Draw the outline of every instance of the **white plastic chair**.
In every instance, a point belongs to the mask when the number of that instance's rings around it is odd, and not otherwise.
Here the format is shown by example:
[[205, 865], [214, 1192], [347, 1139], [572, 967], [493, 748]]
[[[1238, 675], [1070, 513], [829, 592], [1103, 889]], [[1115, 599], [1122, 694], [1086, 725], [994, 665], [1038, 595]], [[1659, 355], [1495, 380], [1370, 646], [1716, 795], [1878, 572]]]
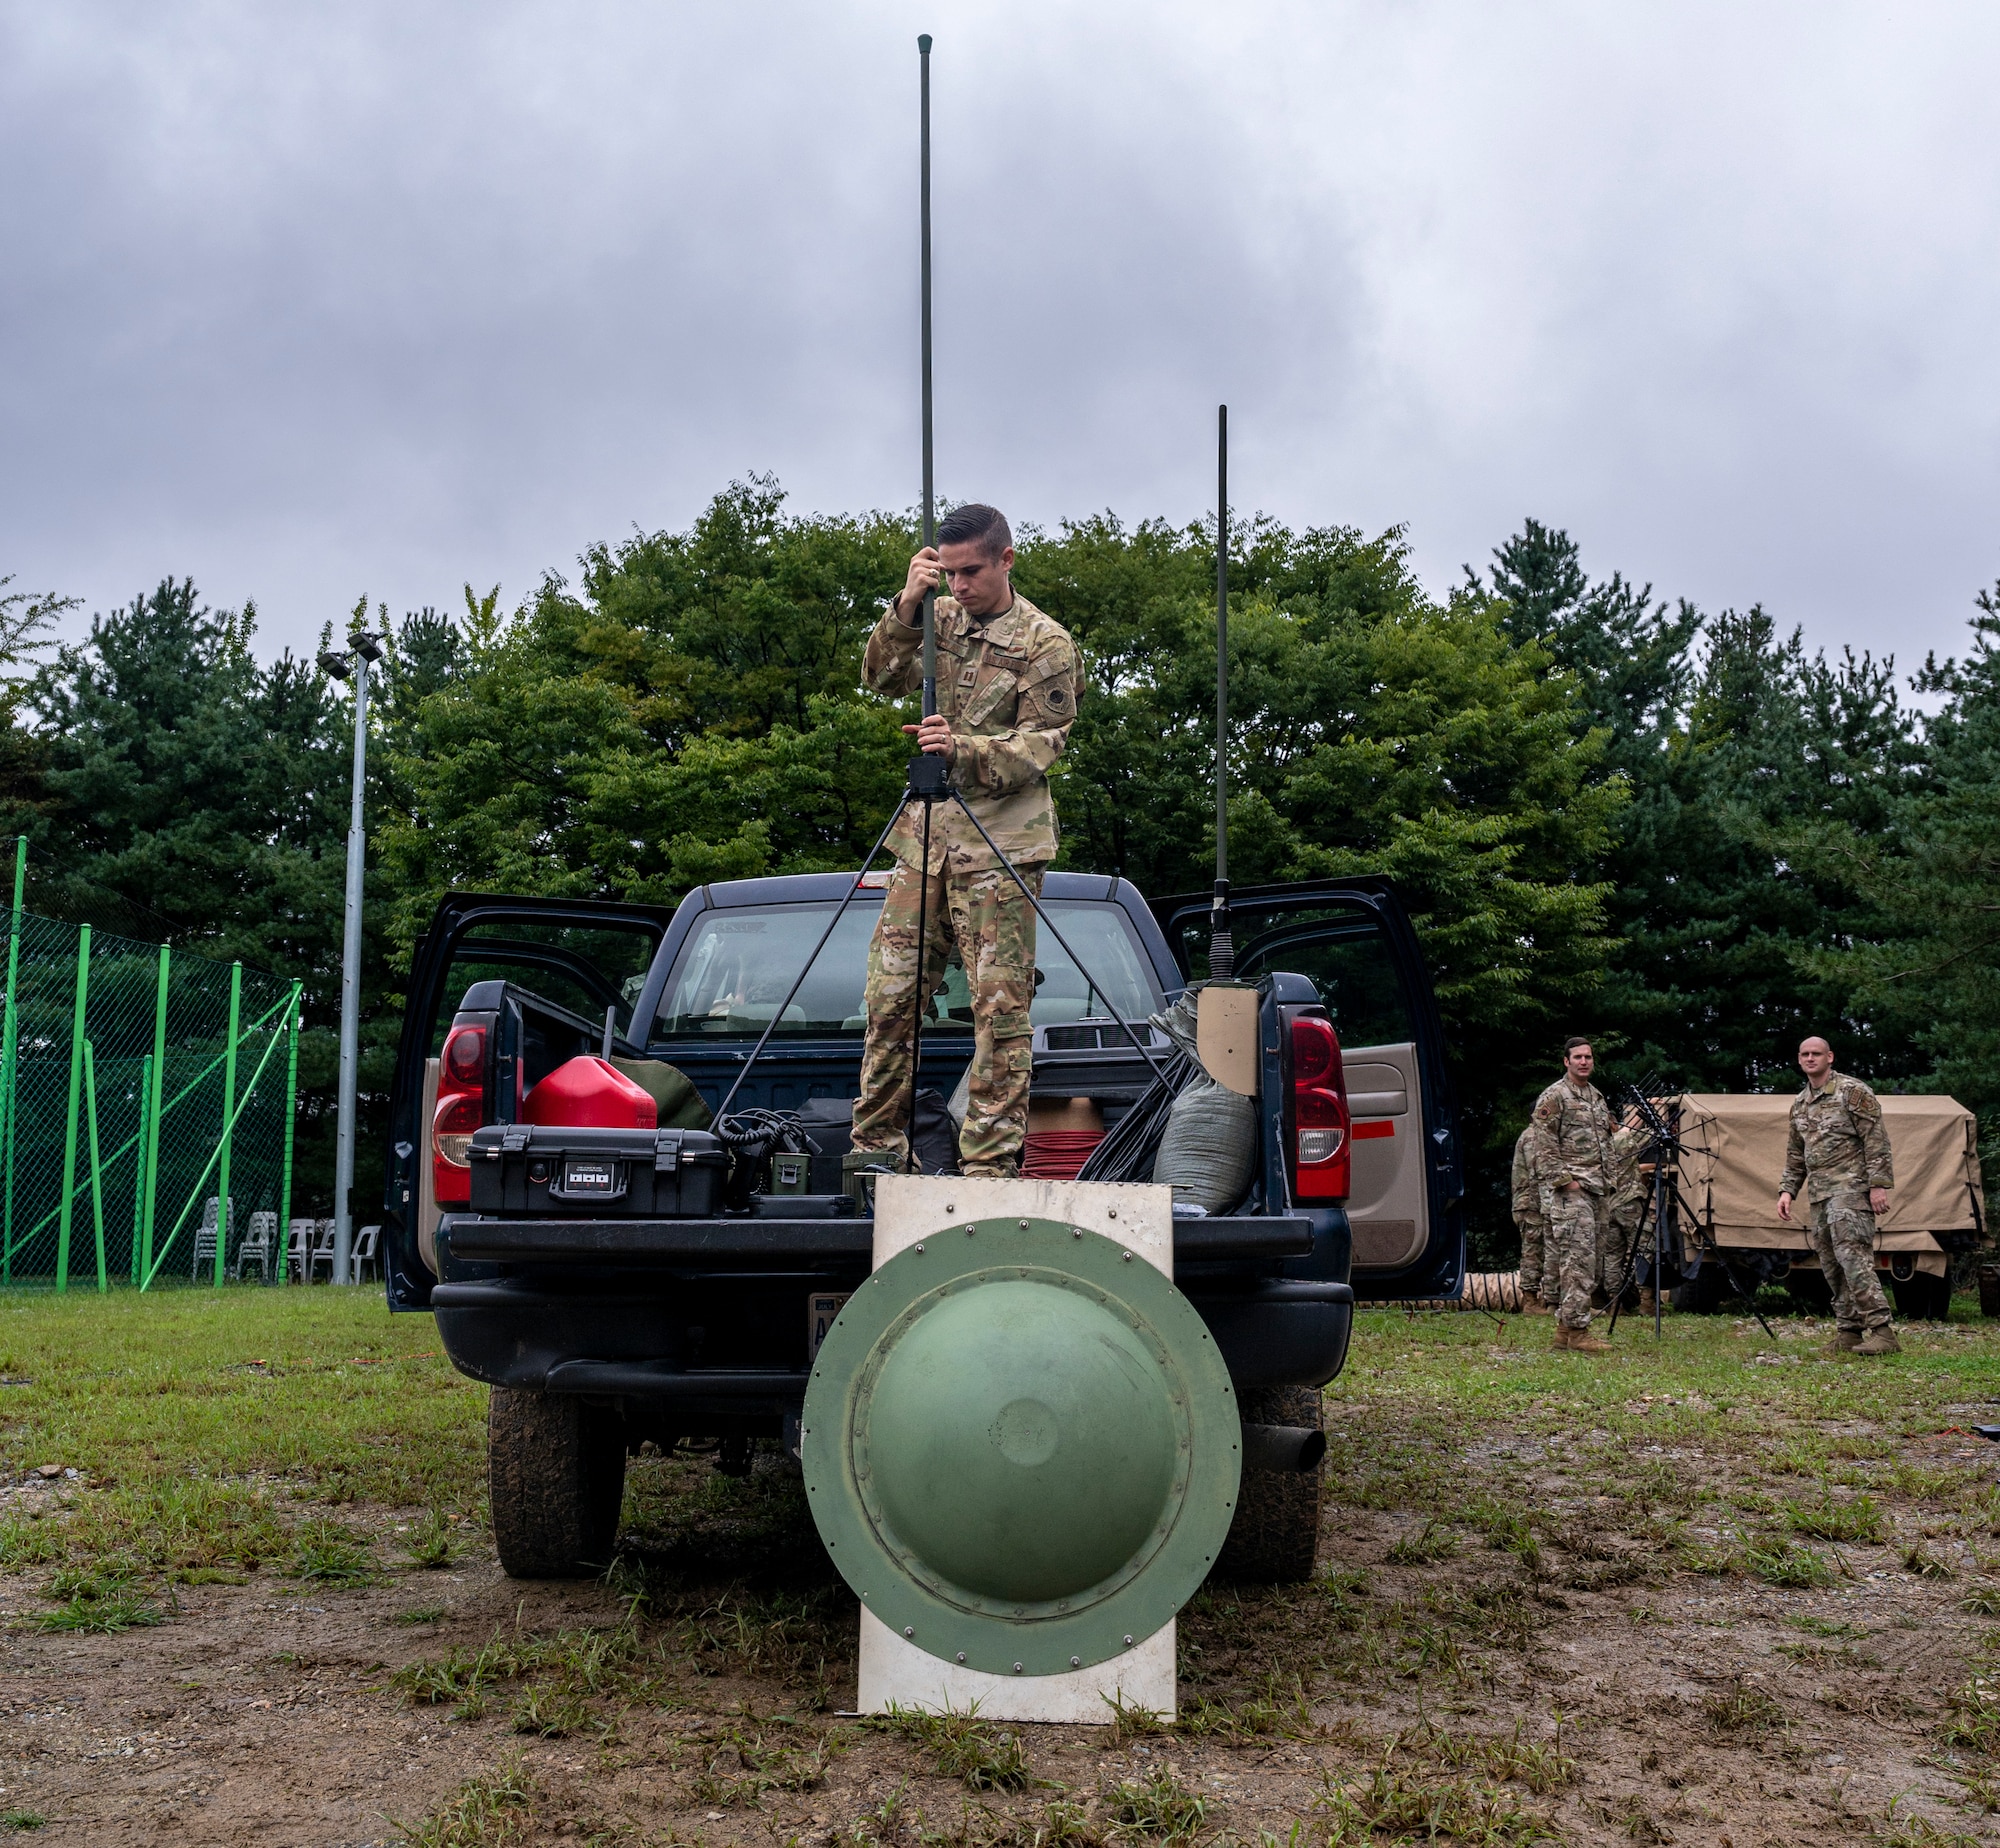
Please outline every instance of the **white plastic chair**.
[[[196, 1237], [190, 1275], [195, 1278], [213, 1274], [216, 1252], [218, 1228], [221, 1222], [220, 1200], [212, 1195], [204, 1202], [202, 1219]], [[233, 1196], [228, 1217], [229, 1232], [233, 1235]]]
[[301, 1281], [309, 1281], [311, 1253], [317, 1222], [309, 1218], [296, 1218], [291, 1221], [287, 1252], [287, 1275], [296, 1277]]
[[277, 1214], [270, 1210], [250, 1214], [248, 1233], [228, 1262], [228, 1275], [240, 1281], [249, 1265], [256, 1265], [262, 1281], [269, 1282], [272, 1248], [276, 1232]]
[[316, 1278], [319, 1269], [324, 1263], [331, 1281], [334, 1261], [336, 1221], [332, 1217], [315, 1221], [315, 1238], [310, 1252], [308, 1281]]
[[372, 1272], [378, 1281], [380, 1275], [378, 1249], [382, 1229], [378, 1224], [359, 1228], [352, 1251], [352, 1262], [355, 1281], [360, 1282]]

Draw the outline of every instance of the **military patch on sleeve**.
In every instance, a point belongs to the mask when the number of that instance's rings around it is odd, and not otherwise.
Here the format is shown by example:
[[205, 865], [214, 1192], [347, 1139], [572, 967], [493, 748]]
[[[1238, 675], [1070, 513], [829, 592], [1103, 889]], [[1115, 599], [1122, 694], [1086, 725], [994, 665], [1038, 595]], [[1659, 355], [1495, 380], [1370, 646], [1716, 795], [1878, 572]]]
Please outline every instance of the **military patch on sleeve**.
[[1049, 707], [1056, 710], [1060, 710], [1068, 704], [1068, 696], [1065, 690], [1060, 687], [1056, 687], [1047, 690], [1044, 696], [1046, 702]]

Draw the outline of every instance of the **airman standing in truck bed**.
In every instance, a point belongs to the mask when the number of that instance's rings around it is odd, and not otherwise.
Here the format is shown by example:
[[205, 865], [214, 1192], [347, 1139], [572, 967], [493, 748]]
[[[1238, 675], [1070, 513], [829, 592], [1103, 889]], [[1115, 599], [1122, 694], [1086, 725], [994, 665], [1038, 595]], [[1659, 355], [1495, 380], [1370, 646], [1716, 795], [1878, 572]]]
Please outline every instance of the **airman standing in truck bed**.
[[1564, 1048], [1565, 1075], [1543, 1092], [1533, 1111], [1534, 1167], [1548, 1230], [1548, 1265], [1559, 1274], [1561, 1294], [1555, 1341], [1556, 1347], [1593, 1354], [1610, 1352], [1609, 1345], [1590, 1334], [1591, 1299], [1605, 1230], [1614, 1129], [1606, 1100], [1591, 1082], [1595, 1054], [1588, 1039], [1571, 1038]]
[[1800, 1043], [1798, 1062], [1808, 1081], [1791, 1106], [1787, 1159], [1777, 1204], [1779, 1218], [1790, 1221], [1794, 1201], [1803, 1186], [1810, 1202], [1809, 1240], [1835, 1299], [1835, 1351], [1874, 1355], [1899, 1352], [1891, 1311], [1876, 1269], [1874, 1246], [1877, 1217], [1888, 1209], [1888, 1191], [1894, 1184], [1891, 1150], [1878, 1100], [1865, 1082], [1835, 1071], [1829, 1042], [1815, 1035]]
[[[861, 676], [868, 689], [896, 697], [921, 685], [922, 597], [946, 578], [956, 595], [938, 597], [935, 612], [939, 712], [910, 730], [922, 750], [946, 757], [950, 780], [992, 840], [992, 847], [955, 803], [931, 808], [926, 857], [924, 804], [906, 805], [887, 841], [897, 860], [871, 945], [865, 994], [866, 1035], [849, 1166], [901, 1168], [907, 1161], [918, 981], [926, 1004], [943, 981], [948, 951], [956, 944], [971, 993], [975, 1045], [959, 1154], [966, 1174], [1013, 1177], [1023, 1144], [1030, 1087], [1036, 920], [1029, 898], [995, 853], [1006, 855], [1036, 895], [1060, 837], [1047, 771], [1066, 746], [1080, 690], [1079, 655], [1066, 629], [1011, 588], [1014, 554], [1007, 522], [996, 509], [975, 503], [952, 510], [939, 525], [937, 546], [913, 557], [905, 586], [877, 623], [866, 648]], [[926, 942], [917, 943], [920, 908]]]

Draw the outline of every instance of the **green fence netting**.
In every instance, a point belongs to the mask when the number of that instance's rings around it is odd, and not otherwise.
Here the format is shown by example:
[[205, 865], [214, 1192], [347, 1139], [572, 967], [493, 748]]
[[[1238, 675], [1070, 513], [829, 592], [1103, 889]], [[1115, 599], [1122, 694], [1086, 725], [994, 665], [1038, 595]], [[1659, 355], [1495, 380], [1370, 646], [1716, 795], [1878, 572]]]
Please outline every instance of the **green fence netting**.
[[157, 1286], [170, 1280], [215, 1282], [239, 1275], [285, 1278], [301, 985], [270, 974], [36, 914], [25, 908], [26, 843], [13, 852], [0, 1035], [0, 1284]]

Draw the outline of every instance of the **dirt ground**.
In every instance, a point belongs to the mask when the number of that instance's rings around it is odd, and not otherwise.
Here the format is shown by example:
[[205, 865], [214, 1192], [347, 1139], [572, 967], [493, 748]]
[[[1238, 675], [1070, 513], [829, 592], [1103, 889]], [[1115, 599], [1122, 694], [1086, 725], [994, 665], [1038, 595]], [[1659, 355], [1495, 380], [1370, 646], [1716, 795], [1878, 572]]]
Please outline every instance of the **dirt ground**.
[[[633, 1461], [624, 1558], [606, 1583], [528, 1586], [501, 1577], [478, 1519], [460, 1524], [439, 1567], [389, 1562], [412, 1511], [345, 1506], [338, 1517], [371, 1550], [363, 1584], [299, 1581], [264, 1567], [147, 1593], [162, 1620], [108, 1635], [39, 1629], [54, 1595], [45, 1569], [0, 1578], [0, 1826], [88, 1844], [659, 1843], [1337, 1842], [1952, 1843], [2000, 1841], [1999, 1450], [1966, 1430], [2000, 1416], [2000, 1349], [1980, 1330], [1915, 1337], [1880, 1416], [1856, 1415], [1853, 1364], [1820, 1359], [1824, 1325], [1792, 1324], [1774, 1347], [1736, 1324], [1687, 1337], [1671, 1362], [1630, 1348], [1608, 1363], [1545, 1355], [1545, 1335], [1511, 1318], [1408, 1324], [1377, 1316], [1327, 1403], [1334, 1448], [1317, 1581], [1303, 1588], [1209, 1588], [1183, 1616], [1181, 1724], [1131, 1714], [1096, 1727], [874, 1726], [852, 1719], [854, 1602], [825, 1567], [791, 1473], [773, 1455], [743, 1484], [685, 1458]], [[89, 1481], [30, 1473], [4, 1491], [11, 1514], [60, 1521]]]

